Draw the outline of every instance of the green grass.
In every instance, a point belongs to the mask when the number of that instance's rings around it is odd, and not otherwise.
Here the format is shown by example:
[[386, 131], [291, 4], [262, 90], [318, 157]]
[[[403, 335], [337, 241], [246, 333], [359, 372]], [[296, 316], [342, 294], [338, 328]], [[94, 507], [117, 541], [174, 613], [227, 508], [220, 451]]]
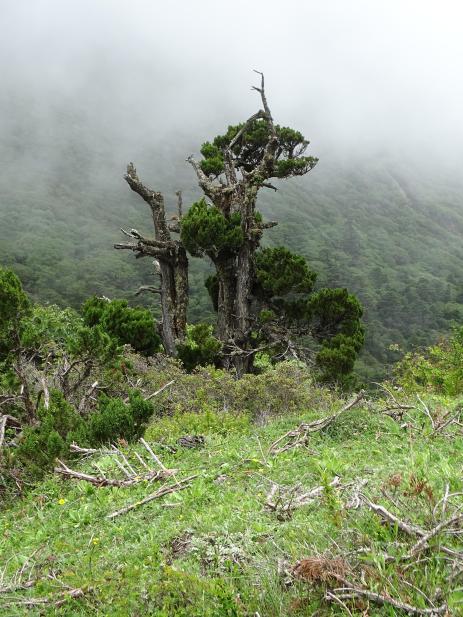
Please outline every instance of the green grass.
[[[452, 606], [452, 615], [459, 615], [460, 592], [449, 593], [451, 565], [437, 549], [423, 554], [425, 561], [400, 565], [383, 561], [385, 552], [398, 558], [408, 552], [415, 540], [384, 524], [365, 507], [345, 509], [351, 491], [328, 488], [334, 476], [339, 476], [343, 485], [361, 478], [368, 480], [363, 492], [401, 517], [427, 528], [432, 527], [431, 511], [449, 483], [451, 491], [462, 491], [462, 441], [455, 431], [452, 438], [431, 435], [430, 422], [419, 409], [409, 413], [417, 431], [380, 414], [381, 401], [348, 411], [325, 431], [311, 435], [308, 449], [298, 448], [271, 457], [266, 452], [273, 441], [299, 424], [329, 414], [334, 409], [307, 410], [271, 419], [264, 425], [253, 424], [248, 416], [214, 413], [186, 414], [154, 420], [145, 436], [166, 467], [178, 469], [177, 478], [197, 474], [189, 489], [163, 497], [110, 521], [106, 515], [155, 491], [160, 485], [141, 483], [129, 488], [99, 488], [87, 483], [50, 476], [27, 495], [0, 513], [0, 573], [6, 586], [21, 568], [39, 581], [30, 589], [0, 594], [0, 615], [140, 615], [200, 617], [247, 616], [314, 615], [348, 615], [342, 607], [324, 602], [324, 584], [290, 580], [280, 572], [304, 557], [319, 555], [344, 558], [357, 573], [363, 567], [368, 587], [423, 608], [427, 603], [417, 588], [432, 598], [439, 587]], [[302, 490], [324, 485], [321, 497], [294, 511], [291, 517], [281, 517], [264, 506], [272, 481], [289, 489], [299, 484]], [[84, 589], [85, 595], [57, 606], [24, 607], [10, 602], [32, 598], [55, 598], [65, 587]], [[157, 444], [174, 445], [179, 436], [196, 433], [205, 435], [205, 448], [172, 452]], [[84, 461], [74, 460], [69, 466], [91, 472], [94, 461], [109, 475], [118, 475], [111, 455], [96, 455]], [[397, 609], [370, 604], [369, 615], [403, 614]], [[349, 605], [352, 615], [359, 615], [367, 608], [365, 602]], [[448, 536], [444, 543], [458, 549], [458, 537]], [[135, 463], [134, 446], [126, 448], [127, 457]], [[390, 478], [402, 476], [397, 487]]]

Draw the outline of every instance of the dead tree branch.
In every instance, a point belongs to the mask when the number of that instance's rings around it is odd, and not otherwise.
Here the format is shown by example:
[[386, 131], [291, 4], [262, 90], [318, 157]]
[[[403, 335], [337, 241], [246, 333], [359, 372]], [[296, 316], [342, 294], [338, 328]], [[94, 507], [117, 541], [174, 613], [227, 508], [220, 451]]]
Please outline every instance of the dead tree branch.
[[423, 609], [411, 605], [386, 595], [375, 592], [359, 587], [347, 585], [347, 586], [331, 590], [324, 598], [328, 601], [332, 601], [331, 594], [335, 596], [337, 600], [343, 601], [364, 598], [378, 605], [390, 605], [397, 609], [405, 612], [411, 615], [427, 615], [431, 616], [442, 615], [446, 615], [448, 610], [447, 604], [442, 604], [441, 606]]
[[[296, 429], [290, 430], [270, 445], [268, 453], [274, 455], [279, 454], [295, 447], [306, 446], [308, 441], [308, 437], [310, 433], [316, 432], [324, 429], [334, 422], [341, 415], [355, 406], [364, 398], [365, 393], [362, 389], [356, 396], [339, 411], [334, 414], [310, 423], [301, 423]], [[276, 446], [286, 441], [285, 445], [278, 447]]]
[[69, 468], [60, 461], [62, 467], [55, 467], [54, 472], [65, 477], [87, 482], [99, 487], [111, 486], [112, 487], [129, 487], [144, 481], [153, 482], [151, 481], [163, 480], [175, 474], [178, 470], [151, 471], [142, 475], [128, 476], [126, 480], [114, 479], [110, 479], [106, 477], [99, 476], [95, 476], [81, 472], [76, 471]]
[[187, 489], [191, 486], [191, 481], [198, 476], [196, 475], [192, 475], [171, 485], [166, 485], [162, 487], [154, 493], [143, 499], [118, 510], [106, 516], [108, 519], [112, 519], [116, 517], [124, 514], [138, 507], [146, 504], [167, 494]]
[[[279, 518], [284, 519], [288, 518], [295, 509], [301, 507], [310, 503], [324, 493], [326, 487], [322, 485], [314, 488], [305, 493], [297, 494], [298, 486], [291, 490], [286, 489], [273, 483], [270, 491], [267, 496], [265, 507], [277, 513]], [[334, 488], [340, 485], [340, 478], [336, 476], [327, 486]]]
[[[401, 519], [389, 511], [383, 506], [372, 502], [362, 493], [361, 497], [365, 504], [384, 521], [393, 526], [397, 526], [397, 528], [409, 535], [417, 537], [421, 539], [412, 548], [409, 554], [404, 557], [405, 560], [416, 554], [428, 546], [428, 541], [443, 529], [454, 523], [456, 519], [463, 520], [463, 516], [458, 515], [455, 520], [450, 519], [445, 522], [438, 525], [429, 532], [426, 531], [420, 527]], [[462, 560], [463, 554], [455, 550], [439, 544], [438, 550], [450, 556], [455, 559]]]

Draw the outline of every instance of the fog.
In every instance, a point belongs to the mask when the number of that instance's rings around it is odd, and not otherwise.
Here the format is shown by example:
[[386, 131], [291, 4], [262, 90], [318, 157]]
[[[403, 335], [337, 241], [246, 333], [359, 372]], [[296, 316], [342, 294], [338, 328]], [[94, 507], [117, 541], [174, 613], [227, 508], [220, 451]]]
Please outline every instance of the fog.
[[463, 82], [461, 78], [463, 5], [457, 0], [444, 0], [438, 4], [427, 0], [361, 1], [265, 0], [225, 2], [221, 0], [172, 1], [146, 0], [1, 0], [0, 65], [0, 132], [5, 143], [12, 131], [20, 131], [25, 144], [22, 161], [39, 158], [44, 165], [53, 154], [52, 144], [66, 123], [75, 124], [79, 140], [117, 164], [161, 147], [174, 138], [191, 147], [221, 130], [225, 124], [238, 122], [254, 112], [259, 104], [258, 95], [249, 88], [257, 79], [252, 69], [265, 71], [267, 92], [275, 120], [299, 129], [312, 141], [312, 152], [321, 156], [406, 155], [435, 166], [445, 163], [456, 166], [463, 151]]

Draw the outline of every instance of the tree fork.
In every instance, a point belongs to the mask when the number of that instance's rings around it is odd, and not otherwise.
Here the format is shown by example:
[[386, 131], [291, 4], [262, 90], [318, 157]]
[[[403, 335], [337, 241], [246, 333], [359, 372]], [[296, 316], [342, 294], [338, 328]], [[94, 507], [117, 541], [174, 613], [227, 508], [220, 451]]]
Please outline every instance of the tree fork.
[[[156, 258], [158, 265], [157, 272], [160, 277], [160, 288], [155, 291], [160, 294], [161, 302], [162, 320], [160, 326], [160, 332], [165, 350], [168, 355], [176, 356], [176, 343], [184, 339], [186, 331], [186, 322], [188, 302], [188, 261], [185, 249], [180, 242], [172, 239], [165, 212], [164, 201], [162, 194], [147, 187], [140, 181], [133, 163], [129, 163], [124, 177], [131, 189], [139, 195], [149, 206], [152, 214], [155, 236], [154, 240], [145, 238], [137, 231], [133, 229], [129, 232], [122, 230], [125, 235], [135, 239], [134, 243], [115, 244], [114, 248], [134, 251], [138, 257], [151, 255]], [[179, 213], [181, 217], [181, 194], [177, 191]]]

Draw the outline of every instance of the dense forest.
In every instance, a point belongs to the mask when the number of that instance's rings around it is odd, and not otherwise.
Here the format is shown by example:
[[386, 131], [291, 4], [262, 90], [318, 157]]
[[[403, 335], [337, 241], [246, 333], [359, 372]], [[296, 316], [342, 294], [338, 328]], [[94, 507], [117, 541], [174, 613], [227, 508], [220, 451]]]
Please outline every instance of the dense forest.
[[[303, 255], [318, 274], [317, 286], [345, 286], [359, 297], [365, 310], [366, 342], [358, 367], [364, 378], [375, 379], [387, 372], [387, 366], [400, 357], [400, 351], [432, 343], [463, 319], [463, 251], [460, 240], [463, 232], [462, 188], [450, 170], [384, 155], [369, 159], [362, 154], [342, 157], [327, 151], [309, 176], [281, 184], [278, 191], [260, 194], [258, 206], [266, 218], [279, 221], [278, 226], [267, 233], [265, 242], [271, 245], [283, 244]], [[139, 285], [152, 282], [152, 267], [149, 260], [133, 260], [111, 249], [121, 236], [119, 228], [129, 225], [150, 234], [153, 229], [148, 212], [121, 180], [128, 153], [119, 151], [116, 131], [111, 139], [95, 127], [91, 134], [85, 116], [60, 107], [51, 110], [46, 122], [28, 108], [21, 121], [12, 122], [0, 147], [3, 164], [0, 209], [0, 263], [13, 268], [34, 300], [77, 308], [92, 294], [128, 299], [132, 305], [145, 304], [158, 314], [155, 299], [133, 296]], [[175, 190], [182, 189], [186, 207], [198, 197], [194, 176], [184, 158], [198, 149], [208, 135], [196, 138], [180, 135], [167, 141], [148, 140], [136, 146], [132, 154], [147, 181], [166, 195], [167, 205], [175, 214]], [[191, 298], [189, 310], [190, 322], [213, 320], [213, 310], [203, 283], [210, 271], [200, 260], [192, 259], [190, 274]]]

